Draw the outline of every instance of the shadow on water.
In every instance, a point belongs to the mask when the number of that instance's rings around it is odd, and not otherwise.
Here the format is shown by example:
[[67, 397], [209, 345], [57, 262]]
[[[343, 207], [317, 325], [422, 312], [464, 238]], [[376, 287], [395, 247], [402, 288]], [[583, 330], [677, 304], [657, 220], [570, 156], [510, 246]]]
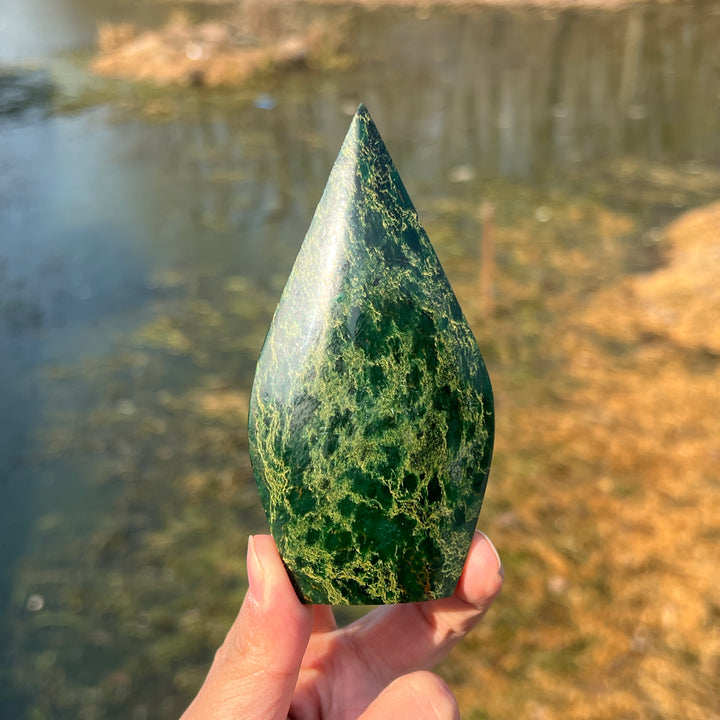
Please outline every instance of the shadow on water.
[[[246, 534], [263, 528], [246, 456], [245, 402], [263, 335], [356, 103], [362, 99], [371, 109], [452, 280], [466, 281], [477, 261], [479, 200], [489, 197], [497, 206], [498, 222], [512, 228], [531, 219], [547, 227], [553, 204], [594, 204], [632, 218], [621, 261], [587, 283], [610, 282], [624, 273], [649, 270], [662, 260], [652, 232], [683, 209], [709, 201], [720, 191], [719, 18], [715, 4], [632, 8], [621, 12], [467, 10], [463, 12], [349, 11], [346, 46], [355, 63], [351, 69], [262, 80], [258, 90], [157, 93], [165, 109], [160, 122], [112, 106], [66, 115], [25, 114], [0, 118], [0, 553], [0, 608], [6, 619], [0, 637], [0, 715], [44, 717], [131, 717], [175, 717], [196, 685], [242, 594], [244, 571], [240, 550]], [[86, 3], [66, 3], [64, 42], [28, 41], [32, 54], [71, 48], [87, 49], [96, 19], [126, 17], [126, 5], [107, 2], [86, 13]], [[546, 296], [557, 294], [572, 282], [526, 266], [522, 273], [543, 272]], [[166, 11], [133, 9], [138, 23], [160, 24]], [[548, 242], [559, 248], [591, 242], [558, 232]], [[548, 309], [534, 299], [520, 309], [537, 321]], [[512, 275], [514, 258], [508, 249], [498, 262]], [[594, 243], [596, 236], [592, 210], [585, 229]], [[523, 339], [516, 356], [528, 355], [532, 340]], [[37, 681], [28, 678], [29, 667], [40, 667]], [[162, 644], [170, 628], [178, 642]], [[254, 102], [261, 90], [273, 103]], [[222, 558], [231, 545], [239, 558]], [[20, 48], [2, 59], [16, 61]]]

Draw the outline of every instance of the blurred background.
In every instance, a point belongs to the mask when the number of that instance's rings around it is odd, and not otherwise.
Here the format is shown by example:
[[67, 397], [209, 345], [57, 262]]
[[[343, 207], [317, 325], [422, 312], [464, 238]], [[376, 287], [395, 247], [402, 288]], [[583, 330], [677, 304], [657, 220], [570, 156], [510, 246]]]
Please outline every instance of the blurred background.
[[196, 691], [244, 596], [246, 536], [266, 528], [247, 454], [247, 399], [263, 337], [354, 110], [364, 101], [381, 131], [482, 349], [495, 387], [498, 426], [495, 458], [479, 526], [493, 538], [505, 562], [506, 588], [485, 621], [438, 669], [456, 693], [467, 720], [582, 718], [720, 718], [720, 85], [720, 3], [444, 2], [280, 2], [204, 0], [1, 0], [0, 16], [0, 719], [176, 719]]

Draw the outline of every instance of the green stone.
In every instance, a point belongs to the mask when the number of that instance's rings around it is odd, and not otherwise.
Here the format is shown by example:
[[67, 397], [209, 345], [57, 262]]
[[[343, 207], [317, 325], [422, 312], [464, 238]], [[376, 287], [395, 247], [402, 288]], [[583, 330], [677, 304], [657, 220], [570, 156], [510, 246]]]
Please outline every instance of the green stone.
[[491, 460], [494, 429], [492, 389], [480, 351], [398, 173], [367, 110], [361, 105], [354, 117], [276, 311], [258, 363], [250, 403], [249, 432], [251, 460], [271, 530], [301, 600], [321, 604], [374, 604], [419, 601], [450, 596], [458, 581], [480, 511]]

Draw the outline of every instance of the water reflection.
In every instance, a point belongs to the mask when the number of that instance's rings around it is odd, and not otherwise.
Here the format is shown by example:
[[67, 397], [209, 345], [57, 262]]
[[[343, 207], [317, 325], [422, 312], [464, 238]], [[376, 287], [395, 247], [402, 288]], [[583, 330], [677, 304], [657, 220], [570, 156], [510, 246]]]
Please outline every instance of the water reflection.
[[388, 29], [393, 49], [393, 63], [367, 38], [359, 47], [358, 83], [365, 92], [367, 105], [383, 109], [382, 123], [395, 136], [413, 142], [407, 152], [418, 178], [468, 161], [488, 173], [525, 177], [556, 167], [636, 153], [655, 159], [681, 157], [703, 159], [717, 157], [720, 83], [715, 72], [720, 54], [715, 38], [720, 24], [716, 7], [694, 8], [645, 8], [615, 13], [526, 11], [519, 13], [485, 11], [458, 15], [448, 14], [440, 18]]

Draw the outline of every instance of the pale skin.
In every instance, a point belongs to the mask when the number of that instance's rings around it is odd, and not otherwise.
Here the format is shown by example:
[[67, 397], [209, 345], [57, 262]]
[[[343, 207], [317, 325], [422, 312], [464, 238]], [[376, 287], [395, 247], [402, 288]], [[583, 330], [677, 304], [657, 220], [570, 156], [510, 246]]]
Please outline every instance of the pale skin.
[[238, 615], [214, 659], [204, 685], [180, 720], [439, 720], [458, 720], [458, 704], [444, 680], [427, 670], [435, 665], [479, 622], [502, 587], [503, 571], [496, 549], [484, 534], [476, 532], [460, 579], [453, 596], [442, 600], [379, 607], [347, 627], [338, 630], [331, 607], [301, 605], [292, 587], [271, 536], [262, 534], [250, 538], [248, 548], [249, 589]]

